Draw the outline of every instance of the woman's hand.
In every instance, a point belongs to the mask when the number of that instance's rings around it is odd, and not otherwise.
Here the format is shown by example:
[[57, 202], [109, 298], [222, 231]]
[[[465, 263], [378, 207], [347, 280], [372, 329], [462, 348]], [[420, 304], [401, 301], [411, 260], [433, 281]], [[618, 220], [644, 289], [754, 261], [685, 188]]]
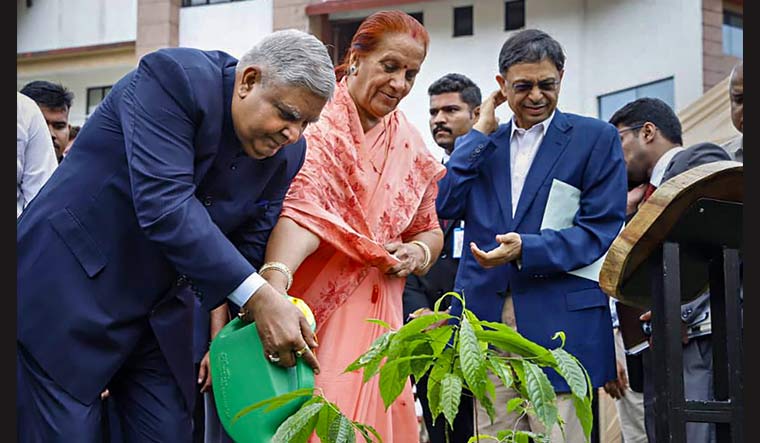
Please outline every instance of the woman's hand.
[[421, 247], [412, 243], [393, 242], [385, 245], [385, 250], [400, 262], [388, 269], [386, 274], [398, 277], [406, 277], [419, 269], [424, 264], [425, 254]]
[[199, 369], [197, 382], [201, 387], [200, 392], [204, 393], [210, 391], [212, 382], [211, 377], [209, 352], [207, 351], [201, 361]]

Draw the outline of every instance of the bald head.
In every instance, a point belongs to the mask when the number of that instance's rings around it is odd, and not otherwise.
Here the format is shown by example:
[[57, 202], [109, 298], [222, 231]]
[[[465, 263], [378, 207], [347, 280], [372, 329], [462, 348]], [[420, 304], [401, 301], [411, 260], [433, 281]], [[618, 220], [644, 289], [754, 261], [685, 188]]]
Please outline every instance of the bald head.
[[740, 61], [733, 69], [731, 74], [729, 88], [731, 115], [732, 121], [734, 126], [738, 131], [743, 133], [743, 61]]

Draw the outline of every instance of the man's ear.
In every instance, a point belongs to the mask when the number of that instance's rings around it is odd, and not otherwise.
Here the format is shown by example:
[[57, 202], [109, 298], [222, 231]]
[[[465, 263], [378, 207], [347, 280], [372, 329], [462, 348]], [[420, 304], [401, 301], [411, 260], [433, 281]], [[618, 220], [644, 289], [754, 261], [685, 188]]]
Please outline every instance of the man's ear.
[[258, 67], [253, 65], [245, 68], [241, 75], [241, 79], [236, 91], [239, 97], [240, 98], [244, 98], [253, 91], [256, 86], [260, 86], [262, 82], [262, 70]]
[[478, 121], [480, 114], [480, 110], [481, 106], [479, 105], [472, 110], [473, 122], [474, 123]]
[[653, 123], [649, 122], [645, 122], [641, 129], [641, 133], [644, 139], [645, 143], [650, 143], [654, 141], [657, 131], [657, 127]]
[[498, 83], [500, 91], [501, 91], [504, 96], [507, 96], [507, 86], [505, 78], [502, 75], [498, 74], [495, 77], [497, 83]]

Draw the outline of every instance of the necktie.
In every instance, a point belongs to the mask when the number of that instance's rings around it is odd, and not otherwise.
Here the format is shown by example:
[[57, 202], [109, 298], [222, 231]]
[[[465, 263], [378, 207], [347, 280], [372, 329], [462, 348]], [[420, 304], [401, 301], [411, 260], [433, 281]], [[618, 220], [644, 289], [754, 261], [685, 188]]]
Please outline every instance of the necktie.
[[654, 191], [658, 188], [650, 183], [649, 183], [645, 191], [642, 202], [643, 201], [646, 201], [654, 192]]

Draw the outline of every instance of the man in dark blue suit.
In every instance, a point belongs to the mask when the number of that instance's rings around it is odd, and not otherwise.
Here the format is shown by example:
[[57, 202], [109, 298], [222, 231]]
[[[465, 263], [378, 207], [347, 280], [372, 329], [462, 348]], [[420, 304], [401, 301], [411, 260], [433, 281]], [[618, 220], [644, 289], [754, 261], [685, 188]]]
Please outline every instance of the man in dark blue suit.
[[[464, 218], [466, 247], [456, 277], [455, 290], [465, 296], [468, 308], [483, 320], [505, 322], [529, 339], [552, 349], [561, 344], [551, 338], [558, 330], [566, 333], [566, 350], [577, 357], [589, 372], [594, 388], [616, 378], [611, 318], [607, 298], [598, 285], [598, 272], [605, 253], [623, 225], [626, 201], [626, 172], [619, 138], [614, 126], [600, 120], [560, 112], [556, 107], [566, 58], [559, 43], [540, 30], [525, 30], [512, 35], [503, 45], [499, 58], [498, 90], [482, 103], [480, 119], [469, 133], [461, 137], [447, 165], [447, 174], [439, 183], [437, 210], [441, 218]], [[479, 432], [493, 435], [497, 430], [512, 429], [551, 433], [552, 441], [563, 441], [558, 427], [547, 431], [531, 415], [521, 420], [517, 414], [506, 414], [506, 402], [515, 395], [513, 389], [505, 389], [497, 379], [496, 418], [493, 426], [479, 404]], [[558, 395], [559, 414], [565, 422], [566, 442], [585, 441], [566, 382], [553, 371], [546, 371]], [[494, 109], [506, 100], [514, 114], [509, 123], [498, 125]], [[462, 311], [460, 302], [452, 301], [452, 314]]]
[[193, 295], [198, 296], [207, 311], [229, 300], [244, 308], [247, 320], [255, 321], [270, 361], [287, 367], [295, 364], [295, 350], [317, 371], [319, 366], [309, 348], [317, 345], [302, 313], [255, 272], [263, 260], [264, 248], [291, 180], [303, 164], [306, 146], [301, 134], [308, 123], [315, 121], [333, 90], [335, 81], [331, 61], [323, 44], [308, 34], [291, 30], [270, 34], [238, 60], [222, 52], [177, 48], [160, 50], [142, 57], [138, 67], [118, 81], [79, 133], [76, 147], [19, 219], [17, 228], [18, 326], [17, 333], [18, 401], [23, 407], [18, 416], [19, 442], [101, 442], [99, 395], [107, 386], [118, 409], [125, 441], [190, 441], [193, 398], [192, 319]]

